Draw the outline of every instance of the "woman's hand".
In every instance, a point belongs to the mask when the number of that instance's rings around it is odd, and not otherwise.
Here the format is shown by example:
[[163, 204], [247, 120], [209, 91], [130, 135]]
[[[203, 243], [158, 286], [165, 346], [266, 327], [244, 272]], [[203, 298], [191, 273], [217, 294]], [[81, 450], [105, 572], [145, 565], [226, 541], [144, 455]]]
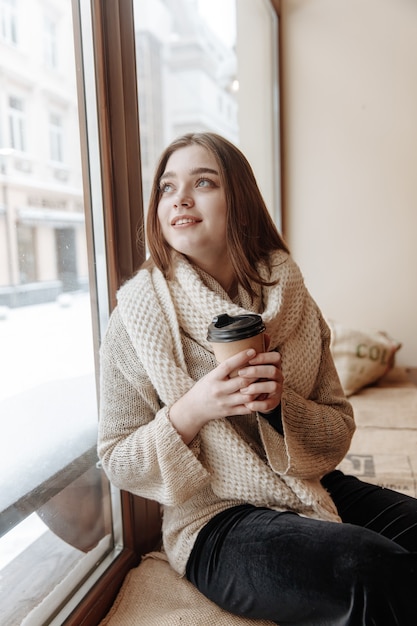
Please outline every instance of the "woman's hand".
[[281, 356], [277, 351], [259, 353], [251, 360], [247, 366], [239, 370], [238, 374], [240, 378], [247, 381], [247, 385], [240, 388], [240, 391], [245, 399], [244, 403], [248, 411], [258, 411], [263, 413], [267, 413], [273, 411], [280, 404], [281, 400], [283, 384], [283, 376], [281, 366]]
[[[268, 412], [278, 406], [281, 400], [282, 384], [281, 359], [278, 352], [267, 352], [256, 354], [255, 350], [247, 350], [230, 357], [201, 379], [171, 407], [169, 414], [171, 422], [186, 443], [190, 443], [202, 427], [208, 422], [214, 419], [255, 411]], [[237, 376], [231, 376], [235, 371], [239, 371]]]

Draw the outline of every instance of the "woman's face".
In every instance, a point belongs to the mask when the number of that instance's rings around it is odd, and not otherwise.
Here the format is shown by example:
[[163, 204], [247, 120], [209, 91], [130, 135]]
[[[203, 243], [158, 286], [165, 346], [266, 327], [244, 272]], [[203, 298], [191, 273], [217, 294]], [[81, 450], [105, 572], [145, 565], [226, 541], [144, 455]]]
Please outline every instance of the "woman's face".
[[176, 150], [169, 158], [159, 184], [160, 196], [157, 213], [163, 236], [172, 248], [185, 255], [198, 266], [209, 272], [213, 269], [228, 261], [226, 241], [226, 225], [227, 209], [225, 196], [216, 159], [210, 152], [201, 146], [192, 145]]

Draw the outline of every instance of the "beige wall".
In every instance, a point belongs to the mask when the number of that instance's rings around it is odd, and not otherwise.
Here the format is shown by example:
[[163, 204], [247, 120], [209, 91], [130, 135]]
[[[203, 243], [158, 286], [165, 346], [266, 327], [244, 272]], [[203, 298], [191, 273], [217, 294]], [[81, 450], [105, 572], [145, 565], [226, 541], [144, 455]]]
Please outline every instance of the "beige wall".
[[402, 342], [403, 346], [398, 355], [397, 363], [417, 365], [417, 3], [413, 0], [283, 0], [282, 5], [282, 23], [285, 169], [284, 173], [286, 236], [295, 258], [301, 267], [309, 288], [325, 315], [350, 325], [383, 329]]

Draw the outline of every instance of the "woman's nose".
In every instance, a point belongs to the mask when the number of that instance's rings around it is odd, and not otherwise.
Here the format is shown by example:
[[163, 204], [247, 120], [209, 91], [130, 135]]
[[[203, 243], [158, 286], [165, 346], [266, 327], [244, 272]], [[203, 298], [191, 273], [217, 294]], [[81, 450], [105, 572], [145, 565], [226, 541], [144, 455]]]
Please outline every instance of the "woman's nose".
[[179, 208], [180, 207], [186, 207], [184, 208], [190, 207], [193, 205], [193, 201], [192, 197], [184, 192], [178, 192], [174, 199], [174, 206]]

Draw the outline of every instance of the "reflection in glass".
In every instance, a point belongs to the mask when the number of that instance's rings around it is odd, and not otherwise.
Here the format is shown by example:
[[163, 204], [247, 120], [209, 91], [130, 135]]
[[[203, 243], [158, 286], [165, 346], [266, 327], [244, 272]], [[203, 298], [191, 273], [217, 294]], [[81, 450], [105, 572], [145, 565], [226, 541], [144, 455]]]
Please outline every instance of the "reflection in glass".
[[3, 4], [3, 18], [0, 42], [1, 100], [6, 105], [0, 108], [0, 580], [0, 624], [45, 623], [50, 612], [55, 610], [113, 546], [109, 486], [96, 462], [97, 408], [92, 318], [89, 289], [85, 221], [82, 188], [71, 0], [22, 0]]
[[187, 132], [214, 131], [227, 138], [240, 147], [249, 159], [268, 208], [280, 228], [279, 140], [277, 16], [269, 0], [134, 0], [134, 8], [143, 192], [145, 211], [148, 204], [150, 185], [159, 155], [168, 143], [176, 137]]
[[[239, 144], [237, 90], [237, 63], [235, 46], [236, 32], [235, 0], [222, 0], [221, 20], [215, 14], [219, 3], [207, 0], [134, 0], [139, 109], [144, 206], [148, 204], [150, 186], [157, 159], [167, 144], [177, 136], [187, 132], [214, 131]], [[217, 20], [217, 28], [213, 27]]]

